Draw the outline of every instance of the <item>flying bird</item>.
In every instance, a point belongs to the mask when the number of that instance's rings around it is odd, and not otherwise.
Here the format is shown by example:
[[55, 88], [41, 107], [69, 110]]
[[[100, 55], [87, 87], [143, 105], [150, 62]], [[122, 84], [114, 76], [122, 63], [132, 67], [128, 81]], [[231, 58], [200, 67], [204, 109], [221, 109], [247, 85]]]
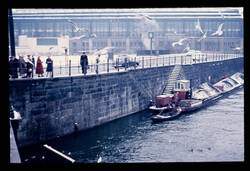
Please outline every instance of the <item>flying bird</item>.
[[101, 163], [102, 159], [102, 157], [100, 156], [97, 161], [97, 163]]
[[196, 26], [194, 27], [201, 32], [203, 35], [204, 33], [201, 28], [200, 23], [198, 18]]
[[185, 49], [182, 51], [187, 51], [188, 52], [190, 50], [190, 46], [188, 44]]
[[139, 14], [136, 16], [140, 16], [144, 18], [150, 20], [154, 20], [152, 18], [145, 14]]
[[203, 36], [198, 40], [199, 42], [207, 37], [207, 33], [206, 31], [204, 35], [203, 33]]
[[241, 48], [239, 47], [237, 47], [232, 50], [241, 50]]
[[87, 38], [87, 36], [85, 35], [81, 35], [81, 36], [69, 38], [72, 40], [78, 40], [83, 38]]
[[183, 41], [187, 40], [187, 38], [182, 38], [184, 39], [181, 39], [177, 42], [173, 42], [172, 45], [172, 47], [174, 47], [178, 44], [179, 45], [183, 45]]
[[88, 31], [88, 29], [86, 28], [79, 28], [77, 25], [77, 24], [70, 20], [67, 21], [72, 24], [74, 28], [74, 32], [84, 31]]
[[92, 34], [88, 37], [93, 38], [97, 37], [96, 34]]
[[223, 34], [222, 27], [224, 23], [223, 23], [221, 24], [220, 24], [216, 32], [215, 32], [210, 35], [215, 36], [216, 35], [221, 36]]

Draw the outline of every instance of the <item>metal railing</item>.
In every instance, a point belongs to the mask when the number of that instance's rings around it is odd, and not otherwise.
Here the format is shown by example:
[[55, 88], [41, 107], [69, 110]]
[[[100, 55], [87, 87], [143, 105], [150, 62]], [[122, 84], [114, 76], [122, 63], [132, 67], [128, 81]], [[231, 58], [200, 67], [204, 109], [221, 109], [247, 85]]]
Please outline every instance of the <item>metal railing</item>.
[[[240, 58], [243, 57], [243, 54], [235, 54], [203, 53], [195, 54], [190, 55], [184, 54], [176, 54], [157, 56], [139, 56], [131, 58], [127, 61], [122, 61], [119, 57], [115, 60], [109, 60], [105, 63], [93, 64], [88, 65], [87, 74], [85, 75], [90, 75], [107, 73], [114, 72], [123, 72], [129, 70], [158, 67], [176, 65], [189, 65], [201, 63], [220, 61], [228, 60], [236, 58]], [[83, 75], [82, 70], [80, 63], [76, 63], [72, 64], [70, 59], [67, 66], [61, 66], [63, 65], [53, 67], [52, 77], [58, 77], [78, 75]], [[39, 78], [34, 72], [31, 78]], [[45, 73], [44, 74], [44, 78], [46, 78], [46, 68], [44, 68]], [[140, 65], [136, 66], [136, 61]], [[98, 68], [98, 73], [97, 71]]]

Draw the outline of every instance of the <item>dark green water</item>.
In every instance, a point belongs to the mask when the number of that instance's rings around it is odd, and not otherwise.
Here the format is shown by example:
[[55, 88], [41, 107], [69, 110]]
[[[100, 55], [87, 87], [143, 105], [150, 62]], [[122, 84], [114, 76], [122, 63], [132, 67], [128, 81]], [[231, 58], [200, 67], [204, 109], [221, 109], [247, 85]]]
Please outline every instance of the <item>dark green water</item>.
[[[153, 124], [151, 120], [152, 113], [147, 110], [125, 117], [86, 131], [82, 131], [75, 134], [48, 141], [47, 144], [64, 153], [76, 160], [76, 162], [92, 163], [96, 163], [99, 157], [102, 156], [102, 162], [107, 163], [160, 162], [198, 162], [244, 161], [244, 88], [234, 92], [229, 96], [219, 100], [215, 104], [190, 114], [183, 115], [175, 120]], [[23, 162], [40, 162], [42, 156], [38, 146], [31, 146], [20, 149], [21, 157]]]

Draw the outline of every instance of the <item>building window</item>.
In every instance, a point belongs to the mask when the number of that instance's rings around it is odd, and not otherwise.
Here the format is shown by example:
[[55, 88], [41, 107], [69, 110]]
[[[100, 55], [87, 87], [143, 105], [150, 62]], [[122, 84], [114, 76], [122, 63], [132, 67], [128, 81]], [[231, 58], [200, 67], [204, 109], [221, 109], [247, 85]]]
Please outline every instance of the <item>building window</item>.
[[57, 39], [47, 38], [38, 38], [37, 41], [37, 45], [57, 45], [58, 43]]

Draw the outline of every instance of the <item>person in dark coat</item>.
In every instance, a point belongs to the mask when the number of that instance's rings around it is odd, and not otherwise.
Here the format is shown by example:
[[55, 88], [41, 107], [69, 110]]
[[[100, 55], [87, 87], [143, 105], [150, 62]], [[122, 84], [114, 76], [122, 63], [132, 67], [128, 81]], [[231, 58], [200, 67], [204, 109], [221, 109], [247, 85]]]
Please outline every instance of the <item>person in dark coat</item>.
[[47, 67], [46, 70], [47, 74], [46, 76], [47, 78], [49, 74], [51, 78], [52, 76], [53, 66], [53, 62], [51, 58], [50, 57], [49, 55], [48, 58], [46, 60]]
[[34, 76], [35, 64], [35, 59], [33, 55], [32, 57], [33, 68], [32, 73], [32, 78]]
[[38, 77], [42, 76], [43, 78], [43, 74], [44, 72], [42, 62], [40, 58], [40, 55], [37, 60], [36, 69], [36, 74], [38, 74]]
[[22, 78], [25, 78], [26, 76], [27, 71], [26, 64], [25, 60], [24, 60], [23, 56], [20, 56], [19, 59], [19, 72]]
[[27, 77], [30, 78], [33, 71], [33, 63], [30, 57], [30, 55], [28, 55], [27, 62], [26, 61], [27, 71]]
[[83, 72], [85, 76], [87, 74], [88, 62], [88, 58], [86, 54], [84, 53], [86, 52], [83, 52], [80, 59], [80, 63], [82, 68], [82, 74]]
[[11, 58], [9, 62], [9, 73], [12, 79], [13, 78], [18, 78], [18, 73], [17, 68], [19, 68], [19, 62], [18, 58], [17, 60], [15, 56], [11, 56]]
[[100, 61], [100, 54], [98, 54], [98, 57], [96, 59], [96, 74], [100, 73], [99, 72], [98, 66]]

